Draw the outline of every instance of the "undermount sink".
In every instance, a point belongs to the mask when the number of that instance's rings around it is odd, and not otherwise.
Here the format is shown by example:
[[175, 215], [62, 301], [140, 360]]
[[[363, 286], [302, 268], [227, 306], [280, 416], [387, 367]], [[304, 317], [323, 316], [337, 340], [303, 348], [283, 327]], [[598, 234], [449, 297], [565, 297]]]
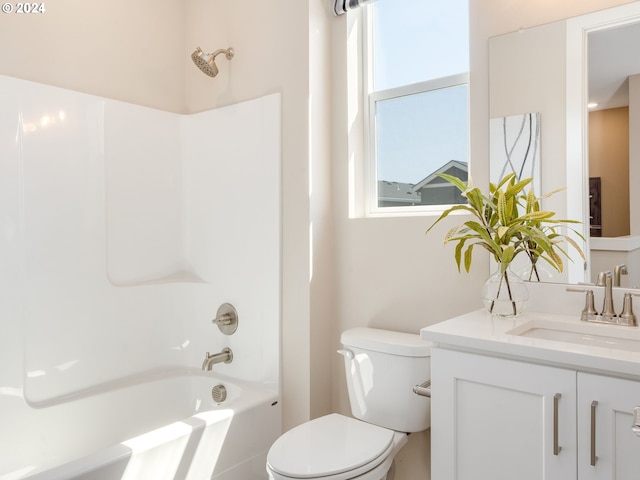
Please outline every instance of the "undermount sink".
[[623, 326], [583, 323], [577, 324], [557, 322], [545, 320], [532, 320], [505, 333], [512, 335], [531, 338], [598, 347], [628, 351], [640, 352], [640, 327], [629, 327]]

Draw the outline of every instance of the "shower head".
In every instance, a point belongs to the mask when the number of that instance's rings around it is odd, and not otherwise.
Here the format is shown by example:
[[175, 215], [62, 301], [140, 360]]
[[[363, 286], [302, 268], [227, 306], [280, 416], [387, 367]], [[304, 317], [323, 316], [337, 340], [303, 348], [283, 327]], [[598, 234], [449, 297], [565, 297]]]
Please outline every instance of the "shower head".
[[234, 57], [234, 52], [233, 48], [224, 49], [220, 49], [212, 53], [205, 54], [199, 46], [197, 49], [192, 53], [191, 57], [196, 66], [205, 74], [211, 77], [215, 77], [219, 71], [217, 66], [215, 63], [215, 57], [223, 53], [224, 53], [228, 61]]

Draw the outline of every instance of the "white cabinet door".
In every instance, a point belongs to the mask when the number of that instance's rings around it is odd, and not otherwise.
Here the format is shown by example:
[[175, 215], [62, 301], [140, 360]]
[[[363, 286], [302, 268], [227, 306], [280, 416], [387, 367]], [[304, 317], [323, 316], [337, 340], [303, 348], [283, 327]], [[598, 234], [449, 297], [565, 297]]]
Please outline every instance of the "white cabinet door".
[[[640, 405], [640, 382], [583, 373], [578, 373], [578, 471], [580, 480], [640, 480], [640, 439], [631, 429], [633, 421], [633, 408]], [[592, 432], [596, 433], [592, 439]]]
[[448, 350], [434, 347], [432, 351], [432, 415], [431, 444], [432, 480], [561, 480], [576, 479], [576, 372], [568, 370]]

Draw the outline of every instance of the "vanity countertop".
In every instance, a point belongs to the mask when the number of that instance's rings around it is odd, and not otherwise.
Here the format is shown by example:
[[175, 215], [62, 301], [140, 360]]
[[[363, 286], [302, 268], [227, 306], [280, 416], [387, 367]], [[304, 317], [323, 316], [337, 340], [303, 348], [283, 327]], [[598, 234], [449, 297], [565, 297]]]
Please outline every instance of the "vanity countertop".
[[[594, 373], [613, 374], [640, 379], [640, 327], [634, 327], [600, 324], [581, 321], [579, 314], [575, 316], [533, 312], [525, 312], [515, 318], [504, 318], [493, 316], [483, 309], [465, 314], [421, 329], [421, 338], [444, 347], [565, 367]], [[562, 337], [563, 330], [569, 332], [570, 341], [564, 341], [556, 338], [552, 340], [521, 335], [534, 330], [541, 332], [561, 333], [558, 338]], [[608, 343], [617, 344], [614, 348], [607, 347]]]

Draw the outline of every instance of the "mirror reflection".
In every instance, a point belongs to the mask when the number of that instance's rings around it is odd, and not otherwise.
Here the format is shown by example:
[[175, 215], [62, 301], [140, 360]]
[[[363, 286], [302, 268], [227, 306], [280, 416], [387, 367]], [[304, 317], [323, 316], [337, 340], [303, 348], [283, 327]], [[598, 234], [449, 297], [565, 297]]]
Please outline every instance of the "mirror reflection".
[[624, 6], [491, 38], [489, 47], [490, 97], [490, 119], [533, 113], [540, 115], [540, 174], [541, 194], [565, 186], [565, 195], [554, 195], [543, 208], [556, 211], [561, 218], [582, 220], [587, 252], [586, 266], [577, 258], [561, 274], [550, 269], [547, 276], [549, 281], [575, 283], [584, 282], [593, 283], [599, 271], [621, 271], [621, 286], [640, 286], [640, 224], [639, 209], [640, 192], [636, 192], [640, 177], [640, 136], [628, 134], [640, 128], [640, 57], [637, 53], [637, 46], [640, 42], [640, 1]]
[[630, 103], [630, 88], [637, 84], [634, 80], [634, 75], [640, 74], [640, 58], [637, 54], [637, 46], [640, 41], [640, 23], [589, 32], [587, 40], [588, 62], [588, 165], [589, 177], [591, 237], [617, 237], [630, 235], [629, 198], [629, 116], [634, 107]]

